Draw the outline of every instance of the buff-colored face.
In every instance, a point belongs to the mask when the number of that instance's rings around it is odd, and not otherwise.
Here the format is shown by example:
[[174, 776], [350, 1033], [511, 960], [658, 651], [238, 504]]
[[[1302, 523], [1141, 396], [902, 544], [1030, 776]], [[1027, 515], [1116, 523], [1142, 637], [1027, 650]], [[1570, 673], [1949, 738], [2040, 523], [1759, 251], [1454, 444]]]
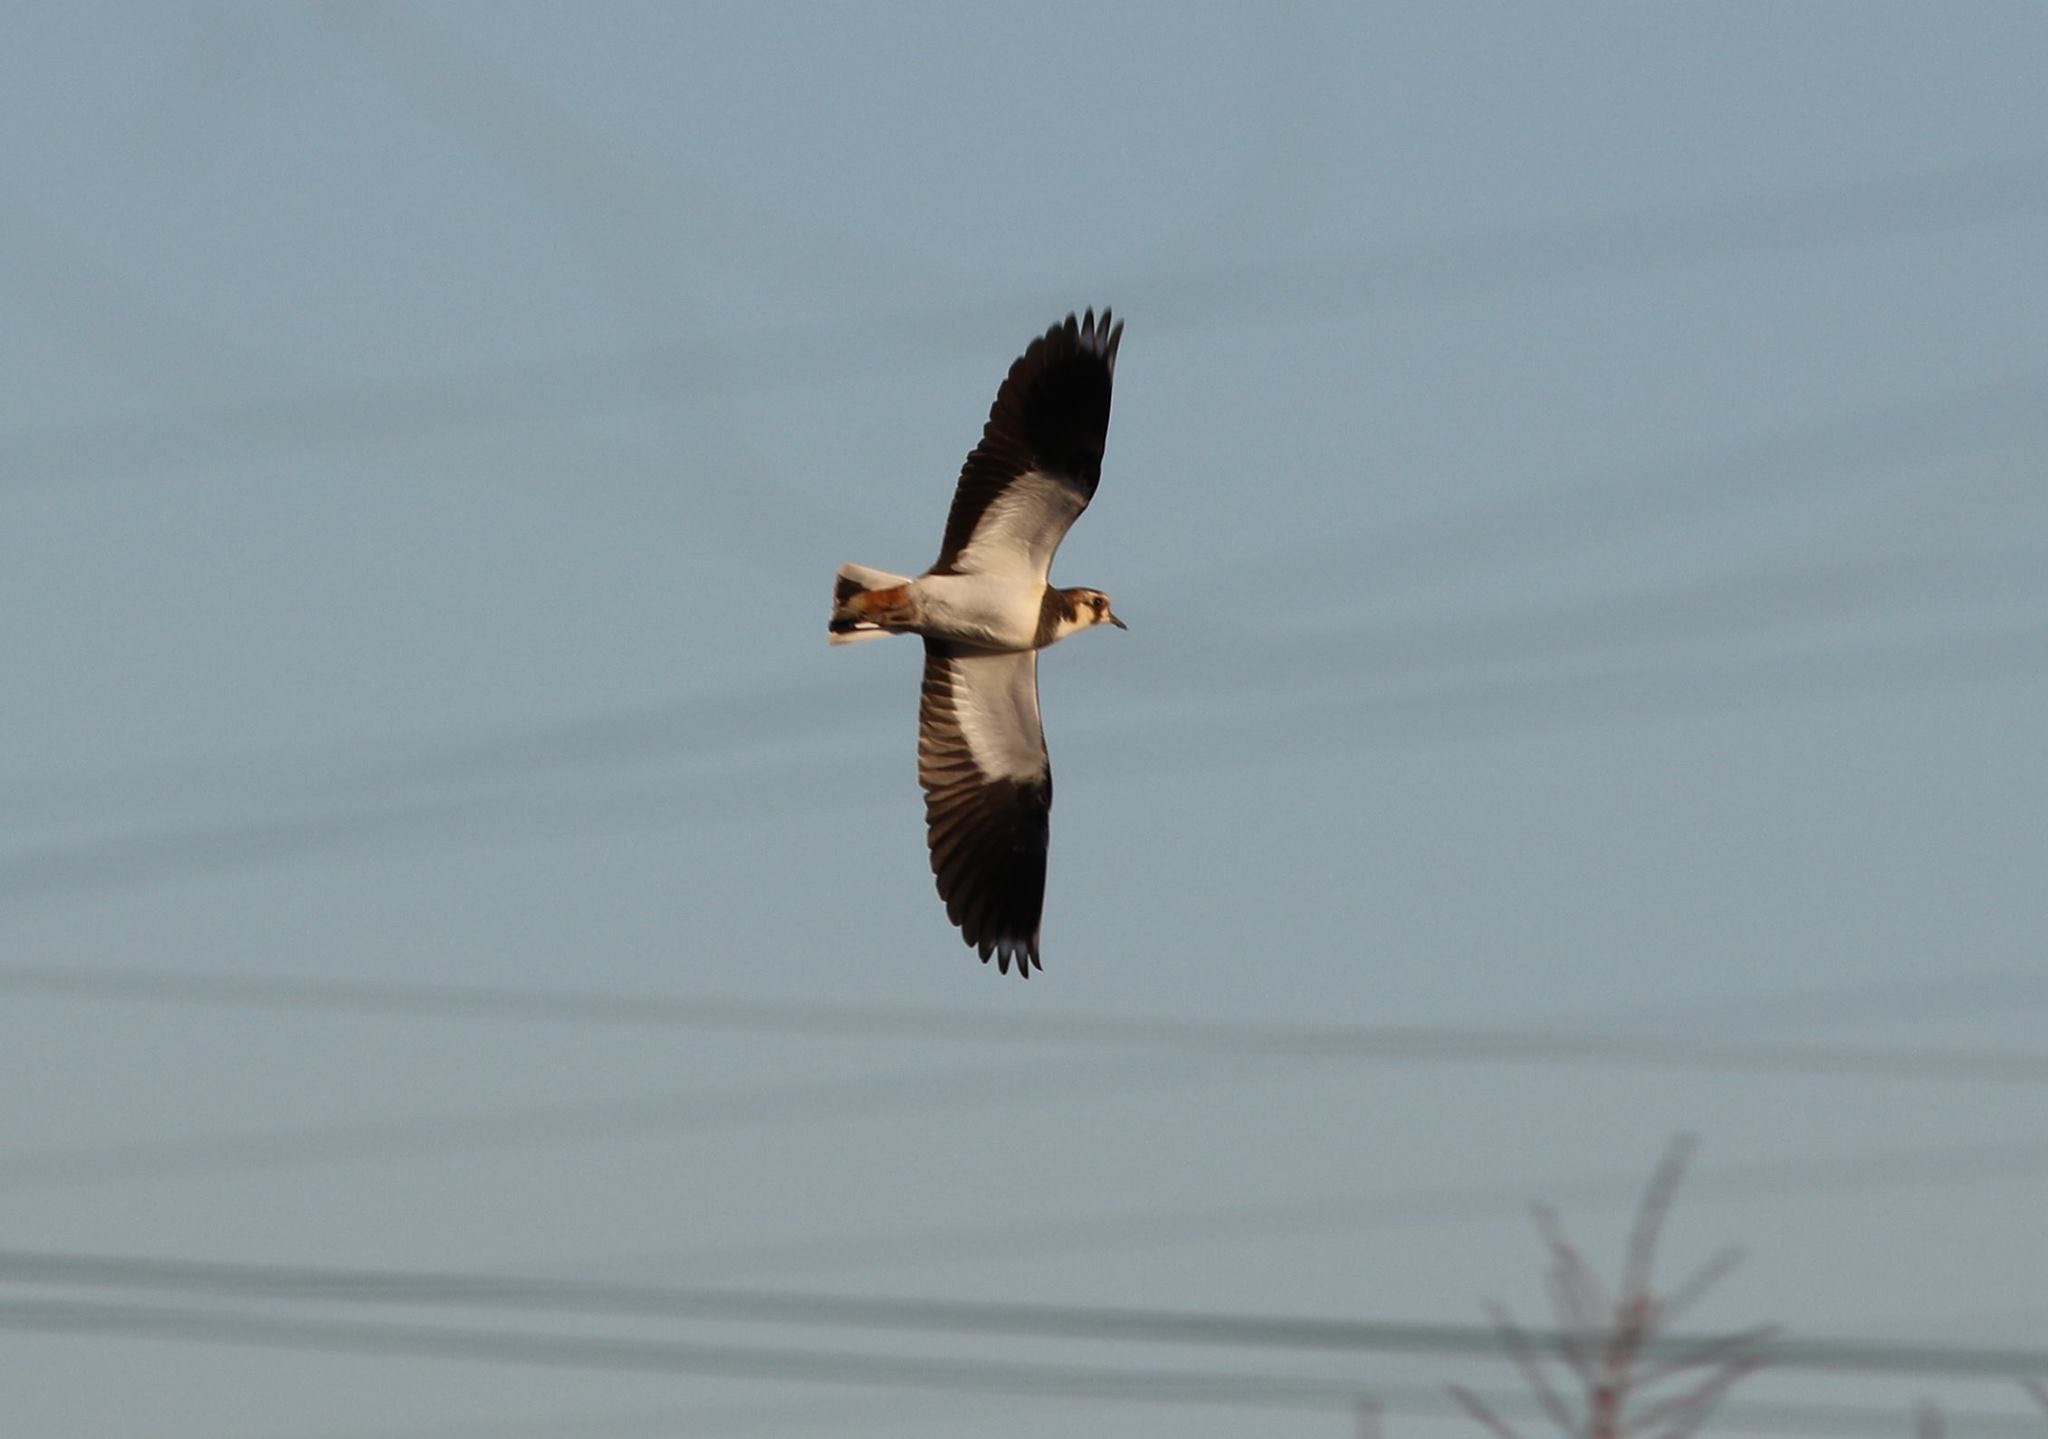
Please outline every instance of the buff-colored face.
[[1083, 590], [1078, 593], [1081, 601], [1079, 608], [1081, 617], [1089, 624], [1110, 624], [1120, 629], [1128, 629], [1127, 625], [1113, 613], [1110, 597], [1097, 590]]

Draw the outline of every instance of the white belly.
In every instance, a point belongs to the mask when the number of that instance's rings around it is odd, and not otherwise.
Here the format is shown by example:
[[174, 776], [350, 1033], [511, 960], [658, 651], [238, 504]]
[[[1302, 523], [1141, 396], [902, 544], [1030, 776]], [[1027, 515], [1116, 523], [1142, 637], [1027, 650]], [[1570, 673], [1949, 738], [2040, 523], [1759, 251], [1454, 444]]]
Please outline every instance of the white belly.
[[919, 632], [997, 650], [1029, 650], [1035, 648], [1044, 594], [1042, 582], [967, 573], [963, 575], [925, 575], [914, 582], [913, 590], [920, 612]]

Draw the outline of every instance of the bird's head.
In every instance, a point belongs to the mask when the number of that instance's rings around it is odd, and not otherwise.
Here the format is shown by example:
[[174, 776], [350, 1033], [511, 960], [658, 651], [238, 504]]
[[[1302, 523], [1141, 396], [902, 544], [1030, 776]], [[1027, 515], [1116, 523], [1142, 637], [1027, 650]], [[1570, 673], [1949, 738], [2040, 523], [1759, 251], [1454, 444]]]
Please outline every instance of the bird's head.
[[1069, 611], [1073, 616], [1073, 628], [1078, 629], [1108, 623], [1120, 629], [1128, 629], [1126, 623], [1114, 614], [1110, 597], [1101, 591], [1087, 588], [1079, 588], [1064, 591], [1069, 601]]

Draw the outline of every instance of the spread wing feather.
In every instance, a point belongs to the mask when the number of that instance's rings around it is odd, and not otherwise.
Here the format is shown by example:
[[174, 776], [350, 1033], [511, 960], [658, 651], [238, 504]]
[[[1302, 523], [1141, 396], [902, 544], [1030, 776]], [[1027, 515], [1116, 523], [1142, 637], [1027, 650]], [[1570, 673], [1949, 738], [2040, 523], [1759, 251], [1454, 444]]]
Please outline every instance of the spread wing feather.
[[986, 653], [928, 638], [920, 711], [919, 780], [925, 794], [931, 865], [949, 917], [985, 962], [993, 956], [1003, 973], [1014, 963], [1023, 977], [1039, 966], [1039, 935], [1045, 883], [1052, 781], [1036, 698], [1036, 652]]
[[1034, 341], [1012, 365], [993, 404], [980, 442], [968, 456], [958, 481], [934, 574], [1024, 572], [1043, 580], [1060, 540], [1091, 499], [1098, 485], [1111, 405], [1115, 361], [1123, 326], [1105, 309], [1098, 318], [1092, 309], [1078, 320], [1072, 314]]

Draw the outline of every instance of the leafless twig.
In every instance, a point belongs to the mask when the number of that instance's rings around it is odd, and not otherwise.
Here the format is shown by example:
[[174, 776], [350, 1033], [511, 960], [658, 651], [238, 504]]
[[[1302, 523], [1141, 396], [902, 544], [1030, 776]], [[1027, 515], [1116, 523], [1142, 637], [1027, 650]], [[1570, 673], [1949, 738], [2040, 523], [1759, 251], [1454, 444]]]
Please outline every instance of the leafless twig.
[[1378, 1401], [1368, 1398], [1360, 1398], [1354, 1405], [1357, 1439], [1383, 1439], [1382, 1409]]
[[1450, 1397], [1479, 1423], [1499, 1439], [1519, 1439], [1519, 1435], [1501, 1419], [1472, 1392], [1462, 1386], [1449, 1387]]
[[[1683, 1353], [1650, 1362], [1643, 1355], [1652, 1340], [1740, 1262], [1740, 1251], [1724, 1250], [1661, 1298], [1652, 1283], [1656, 1249], [1695, 1142], [1681, 1137], [1654, 1169], [1630, 1236], [1618, 1289], [1611, 1295], [1592, 1266], [1568, 1238], [1554, 1212], [1538, 1206], [1534, 1217], [1549, 1254], [1545, 1285], [1559, 1330], [1537, 1340], [1499, 1304], [1486, 1307], [1545, 1417], [1568, 1439], [1691, 1439], [1727, 1391], [1762, 1365], [1770, 1327], [1756, 1328], [1708, 1340]], [[1467, 1389], [1453, 1386], [1450, 1396], [1496, 1439], [1522, 1439], [1517, 1431]], [[1576, 1409], [1550, 1375], [1545, 1361], [1553, 1359], [1567, 1369], [1581, 1396]], [[1658, 1394], [1650, 1391], [1682, 1378], [1691, 1381]]]

